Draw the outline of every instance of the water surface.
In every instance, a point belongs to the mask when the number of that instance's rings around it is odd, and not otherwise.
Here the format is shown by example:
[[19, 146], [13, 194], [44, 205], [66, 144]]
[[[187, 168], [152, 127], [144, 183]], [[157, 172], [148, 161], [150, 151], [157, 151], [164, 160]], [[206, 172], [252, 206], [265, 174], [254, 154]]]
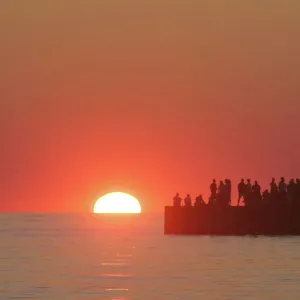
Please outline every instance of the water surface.
[[58, 300], [77, 299], [113, 299], [124, 300], [139, 299], [148, 300], [181, 299], [204, 299], [208, 300], [227, 299], [253, 299], [257, 300], [276, 299], [298, 300], [300, 296], [300, 237], [225, 237], [203, 236], [163, 236], [163, 216], [159, 214], [144, 214], [133, 216], [98, 216], [89, 214], [3, 214], [0, 217], [0, 299], [54, 299]]

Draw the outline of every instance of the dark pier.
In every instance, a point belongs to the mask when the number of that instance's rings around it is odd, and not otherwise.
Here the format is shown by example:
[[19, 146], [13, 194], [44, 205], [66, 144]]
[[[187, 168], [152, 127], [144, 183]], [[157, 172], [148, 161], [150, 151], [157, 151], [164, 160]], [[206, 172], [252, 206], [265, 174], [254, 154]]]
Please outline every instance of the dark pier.
[[300, 215], [299, 210], [287, 205], [261, 207], [257, 208], [230, 206], [223, 207], [217, 206], [203, 205], [199, 207], [182, 207], [166, 206], [164, 214], [164, 233], [170, 235], [300, 235]]

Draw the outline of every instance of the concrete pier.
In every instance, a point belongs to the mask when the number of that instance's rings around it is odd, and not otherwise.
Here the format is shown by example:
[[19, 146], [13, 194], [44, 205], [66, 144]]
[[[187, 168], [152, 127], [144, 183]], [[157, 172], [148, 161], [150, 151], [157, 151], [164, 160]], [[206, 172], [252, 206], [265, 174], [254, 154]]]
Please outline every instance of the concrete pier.
[[200, 207], [180, 207], [166, 206], [164, 214], [164, 233], [168, 235], [300, 235], [300, 212], [294, 208], [284, 205], [269, 207], [252, 208], [231, 206], [224, 207], [204, 205]]

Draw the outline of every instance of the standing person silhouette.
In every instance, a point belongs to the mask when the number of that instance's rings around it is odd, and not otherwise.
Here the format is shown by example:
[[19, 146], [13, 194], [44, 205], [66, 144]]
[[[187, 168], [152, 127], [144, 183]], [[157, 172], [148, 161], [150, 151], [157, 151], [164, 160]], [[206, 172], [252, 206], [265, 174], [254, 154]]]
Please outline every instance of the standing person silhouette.
[[252, 187], [251, 180], [249, 179], [247, 179], [247, 183], [245, 189], [245, 205], [250, 205], [248, 204], [252, 203], [253, 198]]
[[286, 185], [284, 177], [281, 177], [281, 179], [278, 185], [279, 196], [281, 201], [284, 201], [286, 198], [287, 185]]
[[243, 198], [243, 199], [245, 203], [245, 197], [246, 187], [243, 177], [238, 185], [238, 201], [237, 206], [239, 206], [241, 198]]
[[227, 192], [226, 194], [227, 189], [226, 186], [222, 180], [221, 179], [219, 186], [219, 192], [218, 203], [220, 206], [224, 206], [224, 205], [226, 201], [226, 196]]
[[189, 207], [192, 206], [192, 202], [191, 197], [188, 193], [184, 200], [185, 204], [185, 206]]
[[295, 209], [299, 209], [300, 203], [300, 179], [298, 178], [296, 178], [295, 187], [295, 193], [294, 206], [297, 208]]
[[182, 206], [181, 205], [181, 202], [182, 200], [180, 196], [179, 197], [179, 193], [175, 193], [177, 194], [173, 197], [173, 206], [178, 207]]
[[257, 181], [255, 179], [254, 185], [252, 187], [253, 199], [254, 197], [255, 202], [259, 202], [257, 201], [261, 200], [261, 188]]
[[296, 195], [296, 184], [294, 180], [295, 179], [291, 179], [289, 182], [289, 184], [287, 186], [287, 196], [288, 204], [291, 206], [293, 206], [295, 197]]
[[275, 198], [277, 195], [278, 189], [277, 185], [275, 181], [275, 178], [272, 178], [272, 180], [270, 184], [270, 193], [272, 198]]
[[231, 180], [229, 179], [225, 179], [226, 193], [226, 203], [227, 205], [231, 205]]
[[217, 186], [216, 181], [214, 178], [210, 186], [211, 196], [210, 196], [213, 201], [215, 201], [217, 197]]

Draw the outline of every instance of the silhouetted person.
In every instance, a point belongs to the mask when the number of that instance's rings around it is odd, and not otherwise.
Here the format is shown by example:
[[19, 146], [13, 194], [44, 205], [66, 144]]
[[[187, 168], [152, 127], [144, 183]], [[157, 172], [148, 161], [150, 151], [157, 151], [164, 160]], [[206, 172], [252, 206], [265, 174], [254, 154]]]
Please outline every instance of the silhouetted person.
[[195, 206], [198, 207], [202, 205], [205, 205], [205, 203], [201, 194], [200, 195], [196, 197], [195, 202]]
[[238, 201], [237, 206], [239, 206], [241, 198], [243, 198], [244, 202], [245, 200], [245, 194], [246, 186], [244, 180], [245, 179], [241, 179], [240, 183], [238, 185]]
[[276, 182], [275, 183], [275, 178], [272, 178], [272, 180], [270, 184], [270, 191], [271, 197], [275, 199], [275, 196], [276, 198], [278, 192], [278, 188]]
[[188, 193], [184, 200], [185, 204], [185, 206], [191, 206], [192, 205], [192, 201], [190, 196]]
[[225, 179], [226, 193], [226, 204], [229, 205], [231, 204], [231, 180], [229, 179]]
[[217, 197], [217, 186], [216, 181], [214, 178], [210, 186], [211, 196], [210, 196], [213, 201], [214, 198], [214, 201]]
[[289, 205], [293, 205], [295, 197], [296, 197], [296, 184], [294, 180], [295, 179], [291, 179], [289, 182], [289, 184], [287, 186], [287, 197], [288, 203]]
[[[296, 186], [295, 190], [296, 198], [300, 198], [300, 179], [298, 178], [296, 178], [296, 183], [295, 181]], [[299, 200], [300, 202], [300, 199]]]
[[179, 193], [176, 193], [176, 196], [173, 197], [173, 205], [177, 207], [181, 206], [181, 202], [182, 200], [180, 196], [179, 197]]
[[214, 204], [218, 203], [219, 195], [217, 192], [216, 197], [215, 199], [211, 197], [209, 197], [208, 202], [209, 205], [216, 205]]
[[252, 187], [253, 197], [255, 200], [256, 201], [262, 200], [261, 199], [261, 188], [257, 181], [255, 181], [253, 186]]
[[281, 177], [281, 179], [278, 185], [278, 189], [281, 202], [282, 201], [286, 199], [286, 190], [287, 188], [284, 177]]
[[232, 188], [232, 184], [230, 179], [228, 179], [229, 193], [229, 203], [231, 206], [231, 202]]
[[245, 189], [245, 205], [249, 205], [251, 203], [252, 197], [252, 189], [251, 180], [249, 179], [247, 179], [247, 181]]
[[269, 205], [270, 203], [271, 195], [267, 189], [263, 191], [262, 196], [262, 201], [264, 205]]
[[219, 196], [217, 200], [218, 204], [222, 206], [223, 206], [225, 202], [226, 204], [227, 189], [223, 181], [221, 179], [219, 186]]
[[297, 209], [299, 209], [300, 207], [300, 179], [298, 178], [296, 179], [295, 188], [295, 193], [294, 204]]

